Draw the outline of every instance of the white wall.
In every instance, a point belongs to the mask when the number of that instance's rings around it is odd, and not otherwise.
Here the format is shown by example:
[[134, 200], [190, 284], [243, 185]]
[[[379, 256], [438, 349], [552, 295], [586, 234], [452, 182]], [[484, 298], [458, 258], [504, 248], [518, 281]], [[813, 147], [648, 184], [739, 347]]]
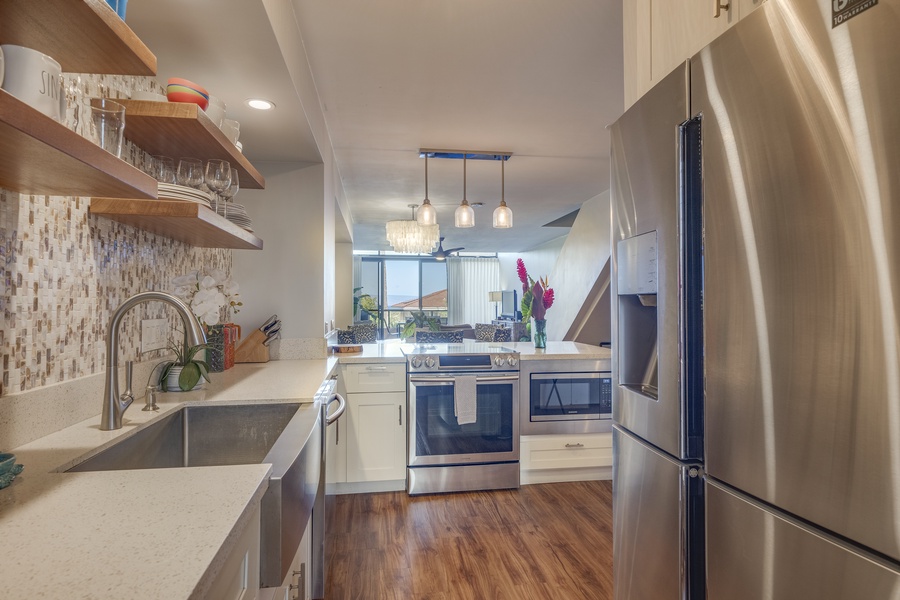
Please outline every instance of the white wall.
[[[516, 268], [517, 259], [522, 259], [530, 276], [535, 279], [550, 275], [566, 239], [566, 234], [560, 237], [549, 241], [526, 252], [512, 253], [497, 253], [500, 265], [500, 284], [502, 290], [517, 290], [520, 303], [522, 295], [521, 287]], [[552, 279], [550, 283], [551, 287], [555, 287]], [[565, 233], [568, 229], [560, 229]]]
[[[558, 256], [566, 240], [566, 234], [525, 252], [513, 253], [497, 253], [500, 264], [500, 281], [502, 290], [518, 289], [521, 297], [521, 288], [516, 269], [517, 259], [521, 258], [524, 262], [529, 274], [534, 278], [549, 276], [556, 262]], [[569, 231], [564, 228], [560, 231]]]
[[324, 321], [326, 298], [322, 290], [330, 288], [333, 299], [334, 277], [326, 279], [323, 255], [328, 229], [332, 233], [331, 253], [332, 273], [334, 260], [333, 219], [330, 227], [325, 226], [328, 215], [324, 200], [324, 165], [307, 165], [300, 163], [261, 163], [254, 164], [266, 179], [266, 190], [241, 190], [236, 200], [244, 204], [252, 219], [255, 232], [265, 243], [262, 251], [242, 250], [234, 251], [234, 279], [240, 284], [244, 306], [234, 320], [247, 332], [263, 323], [270, 314], [277, 313], [283, 322], [282, 337], [292, 339], [324, 339]]
[[547, 315], [548, 321], [547, 327], [548, 339], [553, 340], [563, 339], [591, 292], [610, 255], [610, 199], [608, 191], [584, 202], [556, 262], [550, 281], [556, 295], [557, 301]]

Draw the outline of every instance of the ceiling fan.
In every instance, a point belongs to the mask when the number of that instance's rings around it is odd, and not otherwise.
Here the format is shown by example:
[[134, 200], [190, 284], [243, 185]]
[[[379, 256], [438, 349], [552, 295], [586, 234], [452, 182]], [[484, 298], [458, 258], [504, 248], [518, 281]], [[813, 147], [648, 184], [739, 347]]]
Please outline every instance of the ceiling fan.
[[443, 250], [442, 243], [445, 238], [441, 236], [439, 241], [439, 245], [438, 249], [430, 254], [434, 258], [439, 261], [442, 261], [452, 254], [464, 249], [464, 247], [460, 247]]

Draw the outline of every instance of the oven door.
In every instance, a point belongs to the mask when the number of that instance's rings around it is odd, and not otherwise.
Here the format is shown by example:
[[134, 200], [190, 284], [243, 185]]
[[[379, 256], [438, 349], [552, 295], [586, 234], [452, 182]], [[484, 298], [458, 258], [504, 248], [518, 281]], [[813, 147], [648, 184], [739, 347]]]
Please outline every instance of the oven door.
[[[408, 432], [409, 466], [472, 464], [519, 461], [518, 374], [461, 374], [409, 375], [409, 409]], [[476, 418], [474, 423], [458, 424], [455, 414], [456, 377], [475, 377]]]

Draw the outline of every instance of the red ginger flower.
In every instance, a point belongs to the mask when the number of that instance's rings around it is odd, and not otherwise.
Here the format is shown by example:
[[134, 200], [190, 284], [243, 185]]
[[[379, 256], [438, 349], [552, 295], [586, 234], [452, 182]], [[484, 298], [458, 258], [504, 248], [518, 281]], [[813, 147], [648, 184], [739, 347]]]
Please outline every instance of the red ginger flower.
[[543, 305], [545, 310], [551, 308], [553, 304], [554, 298], [554, 290], [551, 288], [547, 288], [543, 295]]
[[524, 284], [527, 283], [527, 271], [523, 261], [520, 257], [516, 264], [517, 272], [520, 282]]
[[521, 283], [522, 283], [523, 299], [528, 291], [528, 277], [526, 268], [522, 259], [518, 258], [516, 264], [517, 274]]

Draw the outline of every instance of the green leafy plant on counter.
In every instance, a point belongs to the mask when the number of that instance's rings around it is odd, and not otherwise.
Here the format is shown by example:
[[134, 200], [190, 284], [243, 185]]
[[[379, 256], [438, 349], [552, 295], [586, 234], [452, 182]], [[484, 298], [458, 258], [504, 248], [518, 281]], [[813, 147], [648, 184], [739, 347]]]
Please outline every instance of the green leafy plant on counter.
[[440, 331], [440, 323], [439, 318], [427, 316], [423, 311], [415, 311], [411, 313], [411, 320], [406, 322], [401, 332], [401, 337], [406, 339], [414, 336], [417, 328], [423, 328], [427, 327], [430, 331]]
[[219, 351], [206, 343], [192, 346], [186, 346], [182, 344], [175, 344], [170, 342], [168, 348], [175, 356], [175, 360], [164, 362], [158, 381], [161, 390], [166, 390], [168, 377], [173, 368], [182, 367], [178, 380], [179, 388], [183, 391], [190, 391], [199, 381], [201, 377], [209, 383], [209, 366], [205, 361], [195, 358], [203, 349], [212, 352]]

